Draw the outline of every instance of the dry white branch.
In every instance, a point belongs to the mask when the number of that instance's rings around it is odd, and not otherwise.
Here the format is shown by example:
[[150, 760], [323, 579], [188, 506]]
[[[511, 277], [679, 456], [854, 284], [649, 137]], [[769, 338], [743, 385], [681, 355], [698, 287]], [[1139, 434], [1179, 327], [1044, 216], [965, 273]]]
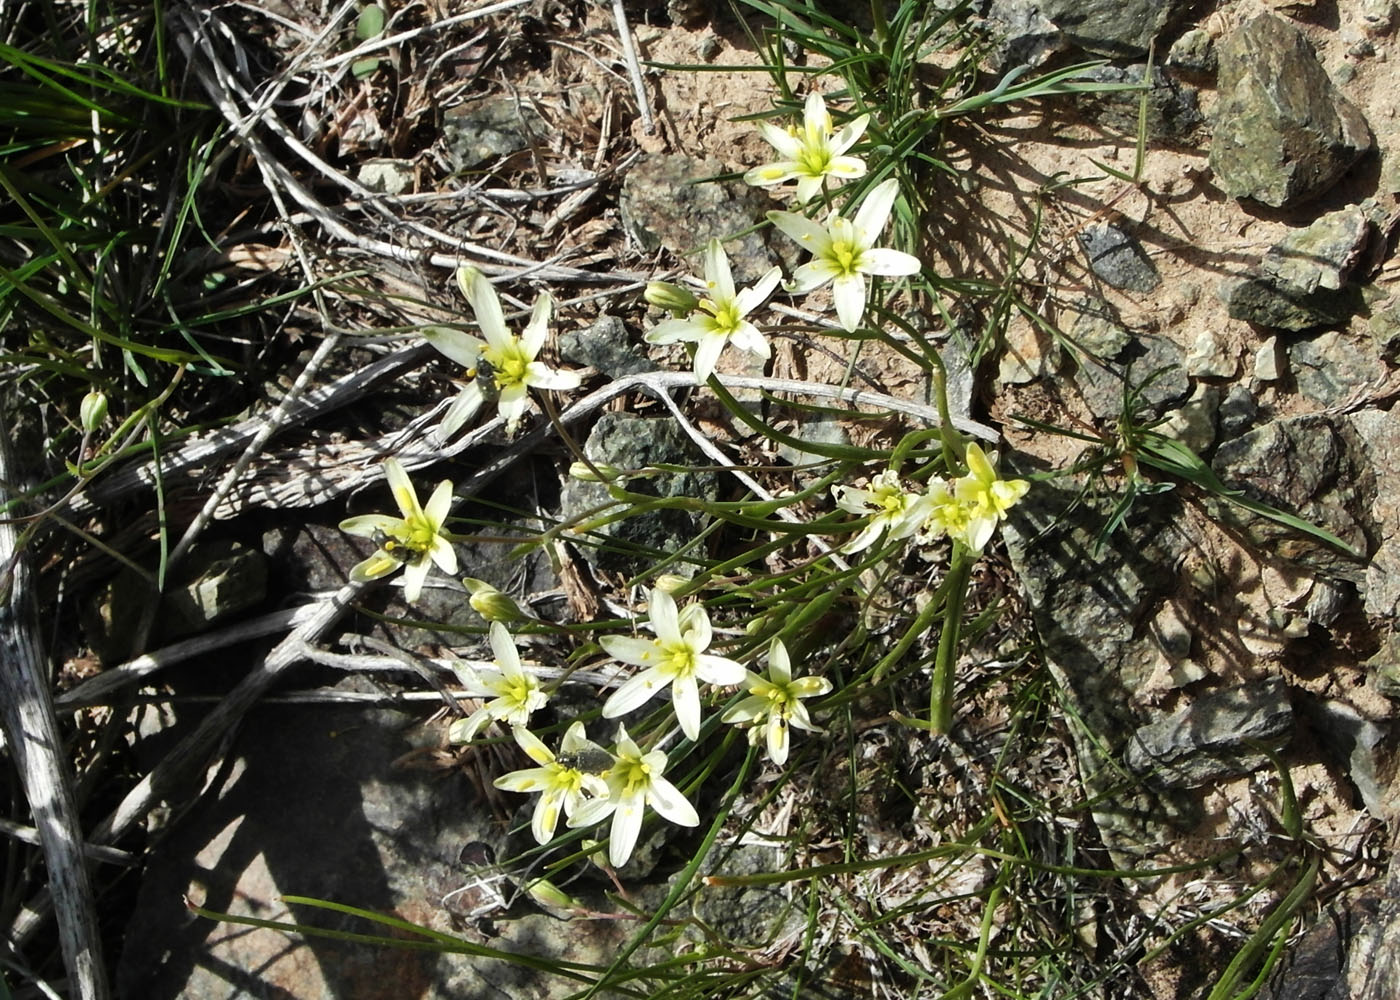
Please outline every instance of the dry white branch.
[[[10, 519], [0, 519], [0, 566], [9, 566], [8, 586], [0, 595], [0, 722], [42, 846], [71, 996], [77, 1000], [104, 1000], [110, 995], [103, 961], [96, 906], [84, 853], [84, 839], [78, 819], [71, 772], [53, 706], [50, 672], [39, 638], [39, 616], [30, 562], [19, 548], [19, 527]], [[18, 491], [21, 480], [7, 434], [0, 434], [0, 500], [9, 500], [4, 494]]]

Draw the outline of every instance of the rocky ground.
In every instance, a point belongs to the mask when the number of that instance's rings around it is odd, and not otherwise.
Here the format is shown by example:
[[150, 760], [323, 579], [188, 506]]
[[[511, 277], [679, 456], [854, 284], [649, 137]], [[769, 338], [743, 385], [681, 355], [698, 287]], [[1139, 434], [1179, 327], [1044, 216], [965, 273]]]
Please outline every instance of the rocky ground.
[[[1064, 831], [1087, 840], [1097, 868], [1182, 867], [1177, 874], [1096, 888], [1073, 920], [1084, 964], [1117, 970], [1101, 987], [1116, 996], [1205, 997], [1230, 954], [1292, 887], [1282, 883], [1145, 959], [1147, 947], [1269, 878], [1302, 839], [1317, 862], [1316, 886], [1263, 996], [1386, 999], [1400, 994], [1394, 935], [1400, 884], [1389, 870], [1400, 807], [1392, 755], [1400, 654], [1392, 631], [1400, 605], [1400, 421], [1394, 417], [1400, 298], [1395, 246], [1400, 213], [1400, 10], [1392, 0], [1190, 3], [1179, 0], [984, 0], [972, 4], [988, 86], [1014, 65], [1047, 69], [1102, 56], [1097, 82], [1143, 81], [1151, 52], [1144, 161], [1136, 178], [1139, 91], [1054, 97], [951, 123], [926, 248], [939, 275], [1015, 288], [1021, 312], [981, 299], [920, 317], [953, 371], [954, 410], [1001, 433], [1003, 462], [1036, 481], [983, 575], [1010, 613], [966, 655], [967, 691], [951, 743], [896, 726], [883, 707], [858, 726], [864, 845], [874, 856], [919, 850], [963, 829], [1011, 739], [1001, 705], [1024, 681], [1003, 659], [1047, 671], [1062, 696], [1047, 738], [1006, 772], [1054, 803]], [[152, 648], [249, 620], [267, 636], [302, 627], [277, 610], [336, 594], [362, 551], [334, 527], [346, 510], [378, 509], [376, 453], [424, 438], [424, 414], [448, 387], [447, 371], [381, 329], [460, 316], [441, 233], [492, 254], [501, 272], [544, 260], [532, 278], [556, 289], [558, 356], [602, 386], [674, 367], [677, 356], [642, 344], [641, 281], [692, 270], [695, 246], [745, 230], [777, 201], [731, 177], [771, 155], [745, 116], [772, 112], [773, 89], [738, 21], [672, 0], [668, 8], [627, 8], [654, 127], [642, 119], [610, 10], [541, 2], [410, 38], [384, 53], [384, 72], [316, 96], [296, 131], [360, 184], [389, 193], [393, 224], [341, 203], [357, 239], [343, 238], [305, 207], [300, 222], [326, 241], [323, 274], [365, 267], [376, 301], [343, 306], [369, 334], [339, 347], [314, 380], [360, 397], [275, 440], [219, 511], [215, 528], [175, 585]], [[448, 749], [431, 668], [384, 661], [397, 650], [473, 657], [479, 648], [454, 628], [481, 625], [459, 588], [438, 582], [411, 608], [383, 590], [340, 624], [347, 646], [315, 633], [316, 654], [264, 640], [142, 665], [122, 601], [139, 592], [108, 568], [85, 581], [103, 596], [68, 664], [66, 706], [104, 702], [102, 663], [153, 686], [132, 717], [129, 768], [140, 775], [190, 751], [190, 735], [268, 649], [297, 665], [303, 700], [267, 698], [217, 733], [216, 765], [181, 775], [142, 819], [150, 859], [111, 893], [117, 985], [125, 997], [567, 996], [576, 986], [496, 964], [194, 920], [184, 904], [282, 920], [284, 894], [336, 900], [458, 933], [489, 947], [606, 962], [632, 930], [621, 920], [564, 921], [517, 904], [508, 821], [519, 804], [488, 787], [503, 762]], [[632, 599], [623, 584], [640, 567], [605, 550], [517, 560], [488, 539], [459, 549], [470, 574], [532, 600], [544, 619], [579, 622]], [[589, 509], [601, 488], [564, 482], [551, 445], [522, 460], [500, 439], [403, 453], [460, 483], [510, 465], [485, 497], [544, 517]], [[727, 374], [839, 383], [851, 369], [865, 389], [926, 403], [929, 375], [892, 351], [850, 356], [796, 333], [778, 340], [771, 366], [728, 361]], [[712, 464], [659, 404], [637, 395], [574, 428], [589, 457], [620, 466]], [[1145, 488], [1116, 532], [1101, 529], [1134, 469], [1121, 458], [1123, 428], [1162, 419], [1157, 429], [1205, 460], [1192, 476], [1145, 468]], [[233, 19], [261, 43], [256, 69], [269, 79], [310, 51], [320, 14], [293, 0]], [[789, 919], [781, 892], [711, 897], [704, 915], [777, 966], [770, 936]], [[823, 996], [909, 996], [876, 954], [834, 931]], [[702, 396], [685, 404], [695, 428], [757, 467], [801, 462], [802, 452], [756, 440]], [[818, 771], [763, 815], [765, 836], [834, 836], [791, 815], [835, 813]], [[807, 441], [890, 443], [894, 429], [775, 407], [768, 417]], [[674, 552], [703, 528], [689, 513], [613, 527], [626, 542]], [[233, 273], [273, 275], [292, 253], [275, 228], [225, 256]], [[1209, 477], [1337, 535], [1353, 555], [1200, 487]], [[763, 228], [728, 244], [741, 282], [792, 258]], [[672, 871], [660, 841], [629, 878], [638, 899], [655, 901]], [[662, 495], [721, 497], [728, 486], [719, 471], [659, 478]], [[907, 934], [968, 936], [979, 912], [950, 907]], [[917, 817], [887, 815], [896, 779], [930, 803]], [[262, 418], [256, 414], [222, 453], [190, 453], [187, 470], [207, 475]], [[976, 893], [991, 875], [977, 858], [943, 877]], [[764, 870], [771, 858], [750, 844], [729, 858], [730, 871]], [[1287, 836], [1282, 767], [1297, 798], [1303, 834]], [[902, 887], [871, 886], [871, 910], [896, 907]], [[348, 675], [333, 651], [370, 656]], [[461, 12], [434, 3], [423, 25]], [[1140, 388], [1125, 425], [1124, 384]]]

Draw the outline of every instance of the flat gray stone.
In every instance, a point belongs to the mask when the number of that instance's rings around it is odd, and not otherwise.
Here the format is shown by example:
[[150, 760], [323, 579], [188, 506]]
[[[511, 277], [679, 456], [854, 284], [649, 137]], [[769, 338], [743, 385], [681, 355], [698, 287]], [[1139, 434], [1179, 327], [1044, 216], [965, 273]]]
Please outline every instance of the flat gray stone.
[[528, 100], [506, 96], [487, 98], [451, 108], [444, 112], [443, 132], [451, 162], [456, 171], [471, 170], [497, 158], [527, 149], [534, 142], [547, 134], [547, 126]]
[[563, 332], [559, 337], [559, 350], [565, 360], [577, 364], [589, 366], [614, 379], [657, 370], [658, 366], [649, 358], [646, 346], [638, 339], [630, 337], [625, 323], [620, 317], [603, 314], [588, 326]]
[[1363, 114], [1336, 90], [1303, 34], [1281, 17], [1265, 12], [1239, 26], [1219, 43], [1219, 95], [1209, 159], [1218, 184], [1228, 195], [1277, 208], [1302, 203], [1328, 190], [1358, 159], [1375, 146]]
[[1389, 371], [1370, 339], [1330, 329], [1316, 336], [1293, 343], [1288, 349], [1289, 367], [1300, 393], [1325, 407], [1331, 407], [1359, 398], [1366, 390], [1384, 382]]
[[[633, 574], [652, 568], [660, 558], [677, 552], [694, 540], [705, 523], [697, 514], [684, 510], [668, 509], [632, 513], [592, 529], [603, 538], [598, 546], [577, 542], [586, 560], [595, 567]], [[583, 446], [590, 461], [624, 470], [638, 470], [657, 465], [697, 466], [711, 464], [672, 419], [635, 416], [617, 411], [600, 415]], [[707, 471], [665, 472], [628, 480], [624, 486], [630, 492], [658, 497], [717, 499], [719, 486], [717, 474]], [[561, 500], [565, 519], [581, 516], [608, 502], [610, 495], [605, 485], [571, 479], [566, 482]], [[686, 562], [680, 561], [668, 571], [685, 574]]]
[[1251, 740], [1278, 750], [1292, 737], [1293, 713], [1285, 683], [1280, 678], [1269, 679], [1202, 696], [1170, 716], [1162, 716], [1136, 730], [1129, 741], [1125, 755], [1126, 766], [1153, 782], [1166, 787], [1183, 788], [1196, 787], [1220, 778], [1249, 773], [1270, 763], [1267, 757], [1249, 745]]
[[1321, 289], [1340, 290], [1350, 282], [1353, 272], [1364, 256], [1373, 228], [1361, 207], [1351, 206], [1324, 215], [1303, 229], [1294, 231], [1267, 251], [1260, 265], [1260, 271], [1278, 285], [1294, 288], [1305, 294]]
[[1362, 305], [1361, 297], [1354, 288], [1335, 290], [1319, 287], [1310, 292], [1288, 285], [1256, 272], [1228, 282], [1223, 286], [1221, 294], [1227, 305], [1230, 317], [1263, 327], [1297, 332], [1345, 323]]
[[1135, 57], [1145, 55], [1151, 42], [1188, 4], [1182, 0], [992, 0], [988, 9], [989, 33], [1003, 39], [1000, 52], [1002, 65], [1014, 65], [1018, 59], [1038, 64], [1056, 52], [1071, 48], [1112, 57]]
[[1078, 238], [1084, 250], [1091, 269], [1098, 278], [1114, 288], [1142, 293], [1150, 292], [1161, 285], [1161, 279], [1155, 267], [1138, 242], [1120, 225], [1107, 223], [1092, 226], [1080, 233]]

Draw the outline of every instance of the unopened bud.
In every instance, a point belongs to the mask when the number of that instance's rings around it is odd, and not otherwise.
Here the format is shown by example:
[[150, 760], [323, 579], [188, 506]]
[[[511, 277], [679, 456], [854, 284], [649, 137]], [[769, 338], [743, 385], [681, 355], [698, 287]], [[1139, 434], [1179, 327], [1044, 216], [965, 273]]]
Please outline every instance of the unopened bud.
[[656, 580], [654, 585], [657, 589], [673, 595], [692, 581], [676, 574], [661, 574]]
[[80, 405], [80, 419], [84, 433], [91, 433], [97, 430], [107, 415], [108, 407], [108, 400], [105, 394], [99, 390], [93, 389], [85, 396]]
[[473, 578], [464, 578], [462, 582], [470, 592], [469, 605], [488, 622], [508, 623], [530, 618], [513, 599], [485, 581]]
[[584, 909], [583, 905], [576, 899], [570, 896], [547, 879], [539, 878], [528, 883], [525, 887], [526, 892], [538, 903], [542, 906], [568, 910], [580, 911]]
[[697, 309], [699, 305], [699, 299], [687, 289], [673, 283], [661, 281], [652, 281], [647, 284], [643, 297], [650, 304], [670, 311], [676, 318], [684, 318]]
[[590, 464], [575, 460], [569, 467], [569, 476], [583, 482], [613, 482], [622, 476], [622, 470], [614, 466], [604, 463], [596, 463]]

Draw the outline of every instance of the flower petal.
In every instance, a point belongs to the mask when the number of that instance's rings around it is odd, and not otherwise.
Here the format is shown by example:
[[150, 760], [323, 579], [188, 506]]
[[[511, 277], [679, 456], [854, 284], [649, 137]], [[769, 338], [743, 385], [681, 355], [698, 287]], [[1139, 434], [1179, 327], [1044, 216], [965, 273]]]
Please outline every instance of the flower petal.
[[[785, 160], [765, 164], [752, 168], [745, 173], [743, 179], [748, 185], [764, 187], [771, 186], [784, 182], [798, 175], [801, 167], [795, 161]], [[785, 137], [792, 138], [784, 132]]]
[[403, 578], [405, 599], [411, 603], [416, 602], [420, 595], [431, 566], [431, 559], [422, 558], [414, 562], [406, 564], [405, 572]]
[[643, 813], [643, 802], [638, 795], [628, 797], [619, 803], [613, 814], [610, 831], [609, 860], [613, 867], [619, 868], [626, 864], [630, 857], [641, 829]]
[[489, 629], [489, 640], [495, 662], [504, 677], [518, 679], [524, 676], [517, 646], [514, 639], [504, 625], [499, 622], [491, 622]]
[[775, 714], [769, 719], [765, 729], [766, 743], [769, 757], [775, 764], [780, 765], [784, 764], [788, 758], [789, 741], [788, 727], [784, 718], [779, 714]]
[[799, 294], [810, 292], [824, 285], [843, 272], [840, 267], [828, 258], [818, 257], [794, 269], [793, 280], [784, 286], [788, 293]]
[[548, 324], [552, 311], [553, 301], [548, 292], [542, 292], [536, 299], [529, 319], [520, 337], [521, 346], [528, 360], [532, 360], [536, 358], [546, 339], [548, 330]]
[[339, 530], [354, 535], [365, 537], [372, 537], [377, 531], [391, 534], [404, 528], [404, 519], [381, 514], [368, 514], [353, 517], [340, 521]]
[[735, 291], [730, 266], [725, 252], [719, 240], [711, 239], [707, 245], [704, 254], [704, 273], [706, 284], [713, 298], [719, 301], [726, 301], [735, 297]]
[[886, 276], [900, 276], [916, 274], [921, 270], [921, 262], [914, 256], [890, 248], [871, 248], [863, 251], [860, 255], [857, 269], [864, 274]]
[[595, 824], [606, 818], [615, 810], [617, 803], [607, 797], [599, 797], [585, 803], [568, 818], [567, 825], [571, 828], [576, 828], [588, 826]]
[[781, 638], [775, 636], [770, 645], [768, 674], [775, 684], [782, 687], [788, 686], [791, 681], [791, 663], [789, 653]]
[[881, 182], [868, 192], [857, 211], [854, 221], [857, 239], [865, 246], [870, 246], [884, 228], [899, 192], [898, 180], [892, 177]]
[[771, 705], [771, 701], [767, 698], [754, 695], [745, 698], [725, 710], [720, 717], [721, 722], [728, 724], [752, 722], [765, 716]]
[[537, 792], [551, 786], [553, 773], [549, 768], [537, 767], [509, 772], [495, 779], [493, 785], [504, 790], [525, 793]]
[[557, 787], [545, 791], [536, 805], [532, 818], [531, 831], [537, 843], [543, 845], [552, 839], [558, 822], [562, 800], [565, 793]]
[[705, 383], [714, 372], [719, 357], [728, 342], [728, 338], [725, 334], [715, 333], [708, 333], [697, 343], [693, 365], [697, 383]]
[[694, 808], [671, 782], [658, 774], [653, 774], [646, 796], [648, 802], [658, 814], [667, 820], [680, 826], [691, 827], [699, 825], [699, 817]]
[[512, 338], [507, 329], [498, 297], [491, 284], [480, 270], [470, 266], [462, 266], [457, 273], [458, 284], [472, 308], [479, 327], [487, 343], [498, 352], [507, 349]]
[[432, 528], [436, 531], [440, 531], [451, 508], [453, 485], [449, 480], [443, 480], [436, 487], [428, 502], [423, 508], [424, 517]]
[[736, 301], [741, 315], [746, 315], [767, 300], [781, 279], [781, 269], [775, 265], [762, 275], [752, 286], [741, 291], [737, 294]]
[[354, 566], [351, 570], [349, 576], [350, 580], [356, 582], [366, 582], [384, 577], [395, 571], [402, 565], [402, 561], [381, 549]]
[[659, 323], [646, 332], [644, 339], [649, 343], [666, 345], [678, 342], [696, 342], [706, 333], [706, 328], [694, 319], [686, 318], [684, 319], [670, 319]]
[[652, 667], [628, 679], [607, 699], [602, 708], [603, 718], [614, 718], [626, 714], [642, 705], [670, 682], [670, 678], [662, 676], [656, 668]]
[[695, 674], [701, 679], [709, 683], [722, 686], [731, 686], [743, 684], [747, 672], [741, 664], [731, 659], [710, 654], [701, 653], [696, 656]]
[[582, 380], [578, 373], [571, 371], [562, 371], [549, 368], [543, 362], [529, 362], [524, 380], [527, 385], [537, 389], [557, 391], [568, 391], [578, 387]]
[[821, 191], [823, 183], [823, 175], [806, 175], [799, 177], [795, 196], [799, 204], [807, 204]]
[[796, 161], [802, 152], [801, 141], [785, 128], [766, 122], [760, 122], [757, 126], [760, 136], [777, 151], [780, 157], [787, 161]]
[[479, 730], [491, 721], [491, 713], [483, 707], [478, 709], [465, 719], [459, 719], [453, 722], [449, 729], [448, 738], [450, 743], [455, 744], [467, 743], [474, 739]]
[[465, 369], [473, 369], [478, 365], [480, 352], [485, 346], [481, 340], [464, 332], [447, 327], [434, 326], [423, 328], [420, 332], [429, 343], [442, 354]]
[[498, 402], [498, 408], [500, 415], [505, 422], [507, 434], [512, 434], [525, 413], [528, 403], [526, 387], [522, 382], [505, 388], [501, 391]]
[[555, 762], [555, 756], [541, 740], [532, 732], [524, 727], [518, 726], [512, 728], [512, 733], [517, 743], [525, 753], [538, 763], [547, 764]]
[[604, 650], [613, 658], [632, 665], [649, 666], [656, 662], [658, 651], [657, 643], [653, 640], [629, 636], [602, 636], [599, 641]]
[[851, 156], [835, 156], [828, 162], [827, 169], [828, 175], [845, 179], [854, 179], [865, 175], [867, 171], [866, 164], [858, 158]]
[[439, 536], [434, 538], [429, 551], [430, 560], [439, 567], [445, 574], [452, 575], [456, 573], [458, 568], [457, 556], [452, 544], [443, 537]]
[[865, 169], [863, 163], [854, 157], [842, 157], [838, 154], [844, 153], [862, 137], [869, 123], [871, 117], [868, 113], [851, 120], [837, 132], [831, 141], [831, 148], [836, 157], [843, 160], [853, 160], [860, 165], [862, 175]]
[[484, 395], [479, 385], [473, 380], [464, 386], [448, 409], [438, 427], [438, 436], [444, 440], [451, 437], [469, 420], [475, 415], [484, 401]]
[[668, 645], [680, 644], [683, 640], [679, 612], [675, 600], [668, 591], [658, 588], [652, 588], [648, 610], [650, 627], [662, 643]]
[[774, 211], [769, 211], [766, 216], [778, 230], [819, 256], [824, 248], [829, 248], [831, 240], [826, 228], [817, 222], [797, 213]]
[[858, 273], [837, 276], [834, 280], [832, 294], [840, 324], [846, 331], [854, 331], [859, 327], [865, 311], [867, 290], [864, 277]]
[[697, 685], [693, 675], [678, 676], [672, 685], [672, 697], [675, 714], [682, 731], [689, 740], [695, 741], [699, 740], [701, 708]]
[[416, 517], [421, 517], [422, 513], [412, 482], [404, 468], [396, 458], [390, 457], [384, 461], [384, 471], [396, 503], [405, 520], [410, 520]]

